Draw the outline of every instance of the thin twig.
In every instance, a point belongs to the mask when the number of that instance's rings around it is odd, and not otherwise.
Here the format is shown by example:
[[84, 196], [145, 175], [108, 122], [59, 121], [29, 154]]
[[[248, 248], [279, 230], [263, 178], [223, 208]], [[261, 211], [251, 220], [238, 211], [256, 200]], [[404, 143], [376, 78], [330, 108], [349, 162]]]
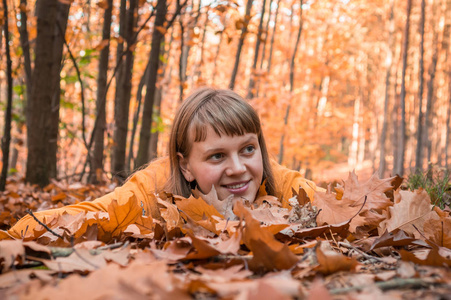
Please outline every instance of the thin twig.
[[355, 247], [350, 244], [342, 242], [339, 242], [338, 245], [341, 246], [345, 247], [345, 248], [353, 250], [357, 252], [366, 258], [369, 259], [375, 260], [382, 263], [389, 264], [382, 259], [368, 254], [361, 250]]
[[[411, 288], [418, 287], [423, 287], [434, 284], [436, 282], [427, 282], [422, 279], [418, 278], [409, 278], [405, 279], [398, 278], [391, 280], [387, 281], [375, 282], [375, 285], [382, 290], [398, 289], [402, 288], [411, 287]], [[332, 289], [328, 292], [333, 295], [349, 293], [350, 292], [361, 291], [368, 287], [368, 285], [358, 285], [360, 286], [355, 286], [343, 288]]]
[[25, 211], [32, 216], [34, 220], [44, 227], [44, 228], [55, 236], [63, 240], [65, 239], [60, 235], [56, 233], [45, 224], [38, 219], [29, 208]]

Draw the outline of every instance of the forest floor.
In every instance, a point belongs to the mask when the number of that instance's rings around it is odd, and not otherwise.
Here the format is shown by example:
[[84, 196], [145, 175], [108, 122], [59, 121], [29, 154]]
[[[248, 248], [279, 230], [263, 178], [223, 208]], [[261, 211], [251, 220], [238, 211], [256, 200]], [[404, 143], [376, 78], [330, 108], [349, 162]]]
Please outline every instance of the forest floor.
[[[341, 186], [332, 193], [317, 193], [312, 203], [301, 189], [292, 199], [276, 199], [267, 195], [256, 200], [259, 206], [236, 204], [232, 216], [226, 218], [208, 203], [215, 195], [184, 198], [165, 194], [153, 198], [159, 209], [159, 216], [143, 217], [141, 207], [132, 200], [122, 206], [113, 201], [106, 212], [82, 213], [75, 215], [51, 216], [32, 230], [22, 231], [22, 239], [10, 240], [7, 231], [0, 231], [0, 299], [147, 299], [286, 299], [451, 299], [451, 220], [449, 207], [433, 207], [425, 190], [408, 191], [401, 188], [399, 178], [371, 178], [370, 167], [356, 169], [359, 178], [342, 165], [321, 174], [341, 181]], [[9, 181], [6, 192], [0, 193], [0, 229], [6, 230], [20, 218], [28, 213], [32, 216], [38, 211], [94, 199], [110, 191], [110, 187], [56, 182], [43, 189], [27, 185], [20, 181]]]

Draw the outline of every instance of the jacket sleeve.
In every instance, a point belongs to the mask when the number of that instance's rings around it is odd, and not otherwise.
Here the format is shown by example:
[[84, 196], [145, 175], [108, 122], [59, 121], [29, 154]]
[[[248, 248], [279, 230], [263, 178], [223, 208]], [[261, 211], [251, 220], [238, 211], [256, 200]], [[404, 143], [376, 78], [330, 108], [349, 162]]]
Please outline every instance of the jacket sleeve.
[[306, 192], [311, 201], [313, 201], [314, 194], [318, 189], [315, 183], [312, 181], [305, 179], [298, 171], [292, 170], [278, 164], [275, 160], [271, 160], [271, 164], [273, 173], [275, 180], [276, 189], [278, 194], [277, 197], [282, 197], [287, 200], [293, 196], [292, 188], [297, 192], [301, 186]]
[[[42, 211], [33, 214], [42, 222], [45, 217], [49, 217], [55, 215], [61, 215], [65, 212], [71, 215], [75, 215], [81, 212], [94, 211], [92, 212], [102, 211], [106, 212], [110, 203], [114, 200], [117, 200], [119, 205], [123, 205], [129, 201], [137, 201], [144, 214], [154, 217], [157, 217], [157, 203], [155, 203], [155, 197], [151, 197], [154, 193], [158, 193], [162, 191], [169, 176], [169, 159], [165, 157], [156, 160], [150, 163], [146, 168], [136, 172], [122, 186], [117, 188], [112, 192], [106, 195], [91, 201], [87, 201], [72, 205], [69, 205], [61, 208]], [[10, 229], [7, 232], [9, 236], [17, 239], [33, 237], [33, 230], [38, 224], [29, 214], [22, 218]]]

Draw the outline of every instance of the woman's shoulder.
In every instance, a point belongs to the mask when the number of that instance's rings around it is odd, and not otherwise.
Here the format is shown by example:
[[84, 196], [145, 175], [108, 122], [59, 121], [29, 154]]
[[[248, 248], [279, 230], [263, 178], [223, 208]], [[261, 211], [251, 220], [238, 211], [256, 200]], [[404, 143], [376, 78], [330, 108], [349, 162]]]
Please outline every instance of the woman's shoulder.
[[310, 198], [313, 199], [313, 195], [317, 188], [315, 183], [303, 177], [301, 173], [298, 171], [290, 169], [280, 164], [274, 159], [270, 159], [271, 166], [275, 181], [277, 191], [282, 194], [284, 198], [291, 198], [292, 194], [292, 189], [296, 190], [300, 187], [304, 188]]

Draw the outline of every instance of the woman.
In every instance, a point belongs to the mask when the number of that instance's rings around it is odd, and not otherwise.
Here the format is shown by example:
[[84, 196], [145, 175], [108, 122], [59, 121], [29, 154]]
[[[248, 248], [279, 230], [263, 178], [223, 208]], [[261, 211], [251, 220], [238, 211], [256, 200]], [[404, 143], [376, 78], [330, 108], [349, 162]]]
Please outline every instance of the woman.
[[[259, 118], [256, 112], [242, 97], [230, 90], [219, 90], [206, 87], [194, 91], [182, 104], [175, 116], [171, 132], [169, 146], [169, 157], [158, 159], [152, 162], [144, 169], [137, 172], [122, 186], [117, 188], [112, 192], [91, 202], [84, 202], [61, 208], [34, 213], [42, 222], [46, 216], [66, 213], [74, 215], [84, 211], [107, 211], [109, 204], [116, 199], [121, 206], [129, 201], [137, 201], [144, 215], [158, 217], [158, 208], [153, 194], [165, 191], [186, 197], [190, 197], [192, 189], [196, 188], [206, 195], [215, 189], [219, 200], [214, 205], [220, 212], [224, 212], [225, 206], [230, 200], [253, 202], [258, 196], [259, 188], [264, 182], [267, 194], [286, 199], [292, 197], [292, 189], [304, 188], [311, 200], [316, 188], [314, 183], [303, 178], [298, 172], [284, 168], [269, 158]], [[38, 223], [28, 214], [16, 223], [7, 233], [14, 238], [26, 238], [32, 236], [33, 229]]]

